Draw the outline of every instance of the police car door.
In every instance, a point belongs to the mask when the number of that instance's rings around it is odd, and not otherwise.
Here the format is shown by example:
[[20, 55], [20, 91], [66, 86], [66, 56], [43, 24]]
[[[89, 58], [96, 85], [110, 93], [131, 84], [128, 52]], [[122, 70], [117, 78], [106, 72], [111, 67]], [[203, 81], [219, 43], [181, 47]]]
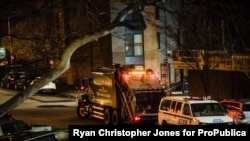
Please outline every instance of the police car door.
[[171, 115], [170, 113], [169, 120], [169, 124], [172, 124], [177, 125], [179, 121], [180, 111], [181, 107], [180, 109], [181, 102], [173, 101], [172, 102], [170, 109]]
[[183, 106], [181, 114], [182, 114], [182, 115], [179, 120], [179, 124], [184, 125], [188, 124], [188, 125], [192, 124], [192, 120], [190, 107], [189, 104], [185, 103], [183, 103]]
[[174, 121], [175, 119], [174, 123], [180, 125], [178, 124], [184, 125], [182, 124], [186, 124], [186, 120], [182, 115], [182, 106], [183, 102], [178, 102], [176, 103], [175, 112], [174, 110], [176, 117], [175, 115]]

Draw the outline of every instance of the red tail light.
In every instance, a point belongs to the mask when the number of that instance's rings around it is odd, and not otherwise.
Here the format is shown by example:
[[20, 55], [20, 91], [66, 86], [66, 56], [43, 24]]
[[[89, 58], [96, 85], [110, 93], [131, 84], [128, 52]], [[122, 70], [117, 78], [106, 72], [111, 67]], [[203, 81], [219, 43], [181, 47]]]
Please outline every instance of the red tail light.
[[124, 75], [122, 76], [124, 79], [128, 79], [130, 76], [126, 74], [122, 74]]
[[135, 116], [134, 119], [135, 123], [136, 122], [140, 121], [140, 116]]

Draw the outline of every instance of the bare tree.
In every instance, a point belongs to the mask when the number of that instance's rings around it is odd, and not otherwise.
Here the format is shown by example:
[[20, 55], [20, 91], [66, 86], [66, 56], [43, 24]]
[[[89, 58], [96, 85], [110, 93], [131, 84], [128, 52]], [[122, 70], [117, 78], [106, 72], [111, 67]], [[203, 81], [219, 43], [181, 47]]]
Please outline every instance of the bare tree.
[[0, 106], [0, 117], [4, 116], [5, 114], [10, 112], [13, 109], [24, 101], [31, 96], [45, 84], [57, 78], [58, 77], [68, 69], [70, 65], [70, 59], [75, 51], [82, 46], [101, 37], [105, 36], [111, 33], [116, 27], [121, 26], [130, 26], [125, 20], [127, 16], [134, 12], [141, 12], [143, 11], [145, 6], [151, 5], [155, 5], [160, 3], [164, 1], [161, 0], [139, 0], [139, 1], [131, 3], [129, 3], [127, 7], [120, 11], [117, 16], [111, 23], [101, 27], [97, 30], [83, 36], [79, 37], [71, 42], [66, 48], [63, 53], [60, 63], [53, 69], [50, 72], [43, 76], [41, 80], [34, 85], [30, 87], [25, 90], [18, 93], [13, 97], [4, 103]]

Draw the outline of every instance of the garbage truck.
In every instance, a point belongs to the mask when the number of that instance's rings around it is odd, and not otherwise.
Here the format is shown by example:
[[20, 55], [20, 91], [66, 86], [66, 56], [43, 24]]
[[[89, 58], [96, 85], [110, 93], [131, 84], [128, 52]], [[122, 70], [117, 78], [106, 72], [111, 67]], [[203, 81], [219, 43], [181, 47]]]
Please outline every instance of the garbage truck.
[[157, 124], [158, 116], [158, 108], [161, 98], [165, 96], [164, 90], [159, 80], [151, 69], [138, 69], [132, 65], [127, 65], [121, 66], [116, 64], [115, 67], [108, 68], [104, 67], [99, 68], [91, 73], [89, 80], [89, 86], [82, 95], [78, 98], [77, 113], [78, 117], [84, 119], [91, 117], [93, 117], [104, 121], [104, 124], [110, 125], [129, 124]]

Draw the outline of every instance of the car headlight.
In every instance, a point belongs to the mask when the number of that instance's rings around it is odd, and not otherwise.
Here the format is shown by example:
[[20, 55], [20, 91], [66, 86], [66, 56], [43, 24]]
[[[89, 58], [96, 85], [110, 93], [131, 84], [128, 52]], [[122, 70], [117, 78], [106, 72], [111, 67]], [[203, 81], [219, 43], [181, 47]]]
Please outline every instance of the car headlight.
[[68, 141], [69, 135], [67, 132], [61, 131], [55, 131], [54, 133], [55, 135], [55, 139], [56, 137], [57, 141]]

